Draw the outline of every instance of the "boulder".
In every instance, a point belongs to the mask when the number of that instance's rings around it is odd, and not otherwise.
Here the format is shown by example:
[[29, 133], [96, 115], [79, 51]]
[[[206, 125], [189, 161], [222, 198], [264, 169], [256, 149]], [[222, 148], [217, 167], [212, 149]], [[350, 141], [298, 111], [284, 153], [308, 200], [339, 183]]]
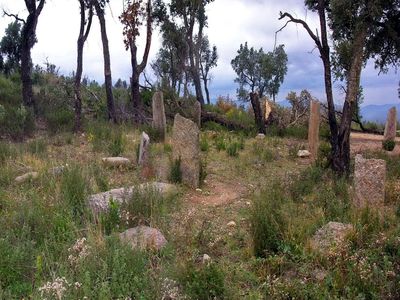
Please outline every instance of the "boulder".
[[258, 135], [257, 133], [256, 139], [260, 140], [265, 139], [265, 134], [261, 133], [259, 133]]
[[353, 229], [353, 225], [349, 224], [345, 224], [337, 222], [329, 222], [329, 223], [320, 228], [314, 235], [311, 240], [311, 247], [313, 250], [325, 253], [329, 252], [333, 248], [342, 246], [345, 242], [346, 237]]
[[120, 240], [124, 243], [126, 243], [130, 245], [132, 249], [137, 250], [135, 249], [142, 250], [155, 250], [159, 251], [167, 244], [167, 240], [159, 230], [146, 226], [140, 226], [132, 228], [125, 231], [119, 235]]
[[127, 166], [131, 165], [131, 161], [129, 159], [122, 157], [109, 157], [105, 158], [102, 158], [102, 162], [105, 163], [103, 164], [109, 167], [116, 167]]
[[202, 110], [201, 105], [199, 101], [195, 101], [194, 105], [193, 106], [193, 120], [200, 129], [201, 127], [201, 116]]
[[21, 184], [31, 180], [37, 179], [39, 177], [39, 173], [37, 172], [29, 172], [25, 174], [17, 177], [16, 176], [15, 181], [17, 184]]
[[397, 125], [397, 116], [396, 107], [392, 107], [389, 111], [388, 113], [387, 120], [385, 127], [384, 134], [384, 141], [392, 140], [394, 141], [396, 137]]
[[146, 183], [142, 184], [137, 187], [132, 186], [132, 187], [113, 189], [109, 191], [92, 195], [88, 197], [88, 204], [91, 210], [96, 214], [108, 211], [109, 205], [111, 199], [116, 202], [120, 204], [132, 200], [133, 194], [136, 188], [139, 192], [154, 191], [158, 192], [164, 197], [178, 192], [176, 186], [171, 184], [158, 182], [153, 182], [151, 183]]

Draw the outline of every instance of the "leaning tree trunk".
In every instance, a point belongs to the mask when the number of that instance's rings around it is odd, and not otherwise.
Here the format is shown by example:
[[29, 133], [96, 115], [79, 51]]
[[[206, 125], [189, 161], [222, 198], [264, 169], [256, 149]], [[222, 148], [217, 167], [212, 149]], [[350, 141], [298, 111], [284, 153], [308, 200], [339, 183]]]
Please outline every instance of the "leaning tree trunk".
[[140, 96], [140, 85], [139, 80], [140, 76], [138, 68], [136, 54], [137, 56], [137, 48], [135, 44], [133, 43], [132, 42], [130, 47], [131, 53], [131, 66], [132, 70], [131, 81], [131, 91], [132, 105], [132, 109], [134, 114], [134, 118], [135, 122], [140, 123], [142, 122], [143, 116], [142, 117], [143, 107], [142, 102]]
[[350, 136], [353, 111], [356, 103], [360, 85], [360, 79], [363, 61], [364, 51], [364, 46], [367, 32], [365, 28], [361, 28], [353, 41], [353, 49], [352, 61], [349, 72], [349, 75], [347, 79], [347, 91], [344, 104], [342, 118], [339, 131], [338, 142], [339, 153], [338, 158], [338, 162], [340, 169], [338, 170], [340, 174], [344, 174], [348, 175], [350, 172]]
[[208, 81], [206, 78], [204, 81], [204, 87], [206, 95], [207, 103], [209, 105], [211, 104], [210, 100], [210, 96], [208, 86]]
[[252, 106], [254, 112], [255, 122], [258, 132], [261, 133], [266, 134], [265, 123], [263, 119], [262, 112], [261, 108], [258, 94], [253, 92], [251, 93], [250, 94], [250, 98]]
[[117, 120], [115, 111], [115, 107], [112, 89], [112, 83], [111, 66], [109, 49], [108, 40], [105, 21], [104, 12], [99, 3], [98, 0], [94, 0], [94, 4], [99, 21], [100, 25], [101, 32], [101, 36], [103, 48], [104, 68], [105, 84], [107, 103], [108, 119], [114, 121], [112, 122], [117, 123]]

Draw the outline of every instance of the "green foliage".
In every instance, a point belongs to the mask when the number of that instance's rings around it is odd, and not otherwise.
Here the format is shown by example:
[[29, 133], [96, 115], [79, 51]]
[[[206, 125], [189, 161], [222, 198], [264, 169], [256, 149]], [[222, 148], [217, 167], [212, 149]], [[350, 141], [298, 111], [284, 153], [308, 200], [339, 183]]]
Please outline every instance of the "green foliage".
[[254, 254], [258, 257], [265, 257], [270, 253], [277, 253], [281, 246], [286, 224], [282, 215], [281, 208], [286, 199], [283, 193], [283, 189], [279, 184], [274, 184], [271, 189], [260, 191], [262, 192], [254, 197], [250, 212], [251, 232], [253, 242]]
[[395, 147], [396, 146], [396, 142], [393, 140], [386, 140], [382, 142], [382, 146], [384, 150], [389, 151], [393, 151], [393, 150]]
[[5, 35], [2, 38], [0, 42], [0, 57], [2, 56], [6, 58], [4, 63], [0, 70], [4, 72], [7, 76], [14, 72], [19, 72], [20, 67], [21, 51], [21, 29], [22, 25], [20, 22], [14, 21], [8, 25], [5, 31]]
[[51, 133], [56, 133], [64, 131], [72, 131], [74, 123], [74, 113], [71, 109], [65, 108], [59, 108], [52, 110], [48, 110], [45, 114], [45, 118], [47, 122], [48, 128]]
[[209, 148], [209, 144], [207, 138], [204, 137], [200, 139], [200, 147], [201, 151], [206, 152], [208, 152]]
[[259, 162], [270, 162], [274, 161], [277, 157], [276, 153], [267, 146], [264, 142], [264, 141], [257, 140], [253, 143], [252, 147], [252, 151], [253, 153], [257, 158]]
[[111, 140], [112, 136], [112, 130], [109, 125], [108, 123], [107, 123], [99, 121], [95, 122], [90, 122], [87, 127], [86, 131], [88, 132], [88, 139], [92, 144], [94, 152], [95, 151], [104, 151], [105, 147], [107, 150], [107, 143]]
[[173, 183], [181, 183], [182, 181], [181, 162], [181, 158], [177, 158], [179, 159], [176, 159], [172, 162], [170, 170], [169, 181]]
[[215, 146], [218, 151], [221, 151], [226, 150], [226, 146], [225, 137], [222, 135], [218, 135], [215, 139]]
[[214, 263], [210, 263], [203, 266], [198, 267], [193, 264], [188, 264], [185, 268], [181, 277], [185, 290], [189, 296], [193, 299], [205, 300], [208, 299], [223, 299], [226, 291], [224, 280], [224, 274], [218, 264]]
[[86, 205], [87, 185], [86, 181], [82, 173], [81, 169], [77, 166], [73, 166], [67, 169], [63, 174], [61, 182], [61, 193], [62, 199], [65, 204], [72, 215], [78, 222], [83, 217], [86, 211]]
[[105, 235], [110, 235], [113, 231], [119, 228], [120, 220], [120, 208], [118, 202], [114, 201], [112, 201], [114, 200], [110, 198], [108, 211], [100, 216], [100, 222], [104, 231]]
[[297, 176], [296, 175], [293, 182], [290, 187], [290, 191], [293, 201], [301, 201], [304, 196], [309, 195], [313, 191], [315, 186], [321, 181], [323, 174], [323, 169], [317, 166], [311, 166], [306, 169]]
[[47, 144], [45, 140], [41, 138], [30, 141], [27, 145], [27, 149], [29, 153], [39, 156], [43, 156], [47, 151]]
[[7, 159], [16, 157], [17, 155], [17, 151], [16, 151], [15, 147], [8, 143], [0, 141], [0, 165], [4, 163]]
[[234, 142], [230, 142], [227, 147], [226, 150], [228, 155], [232, 157], [237, 157], [239, 154], [239, 145], [235, 140]]
[[110, 143], [108, 147], [108, 150], [111, 156], [120, 156], [124, 151], [125, 145], [126, 143], [125, 138], [122, 132], [118, 130], [113, 132]]
[[318, 152], [318, 156], [315, 164], [323, 168], [327, 168], [329, 166], [331, 159], [331, 147], [330, 143], [322, 141], [319, 146]]

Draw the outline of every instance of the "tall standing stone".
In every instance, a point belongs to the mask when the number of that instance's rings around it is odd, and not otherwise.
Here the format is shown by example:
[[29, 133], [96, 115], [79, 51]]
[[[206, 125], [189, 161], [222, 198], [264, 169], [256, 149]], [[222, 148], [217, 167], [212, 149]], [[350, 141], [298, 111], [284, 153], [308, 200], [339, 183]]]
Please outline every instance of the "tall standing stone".
[[359, 153], [355, 158], [354, 188], [355, 192], [355, 199], [354, 203], [357, 207], [374, 206], [381, 205], [384, 203], [385, 193], [386, 165], [386, 161], [379, 159], [364, 159]]
[[310, 116], [309, 121], [308, 138], [309, 150], [311, 154], [311, 158], [314, 160], [317, 158], [319, 145], [319, 136], [320, 114], [320, 103], [312, 100], [310, 103]]
[[173, 158], [175, 160], [181, 159], [180, 169], [182, 174], [182, 182], [195, 189], [199, 186], [200, 174], [200, 158], [199, 135], [199, 127], [192, 121], [176, 113], [174, 121], [172, 138]]
[[159, 132], [160, 138], [163, 142], [164, 141], [166, 134], [166, 119], [164, 103], [163, 94], [163, 93], [159, 91], [154, 93], [152, 100], [152, 104], [153, 120], [152, 124], [153, 128]]
[[201, 103], [199, 101], [195, 101], [193, 108], [193, 120], [197, 125], [200, 129], [201, 127], [201, 111], [202, 113]]
[[144, 132], [142, 132], [140, 146], [139, 150], [138, 165], [142, 167], [148, 165], [149, 163], [150, 139], [148, 135]]
[[384, 133], [384, 141], [392, 140], [394, 141], [396, 137], [397, 123], [397, 116], [396, 107], [393, 107], [389, 110], [387, 120]]

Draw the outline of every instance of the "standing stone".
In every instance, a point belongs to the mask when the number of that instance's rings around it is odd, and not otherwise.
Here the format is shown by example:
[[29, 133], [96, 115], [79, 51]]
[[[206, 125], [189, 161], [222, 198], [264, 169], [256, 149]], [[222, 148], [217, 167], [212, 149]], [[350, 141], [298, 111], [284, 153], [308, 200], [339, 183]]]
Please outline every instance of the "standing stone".
[[195, 189], [199, 186], [200, 166], [200, 158], [199, 135], [199, 129], [193, 121], [185, 118], [176, 113], [174, 121], [172, 141], [173, 153], [173, 159], [176, 160], [181, 159], [181, 163], [180, 167], [182, 175], [182, 182]]
[[397, 116], [396, 107], [393, 107], [389, 110], [387, 120], [384, 133], [384, 141], [395, 140], [396, 136], [397, 124]]
[[142, 132], [140, 145], [138, 161], [138, 165], [142, 167], [148, 165], [149, 163], [150, 139], [148, 135], [144, 132]]
[[156, 92], [153, 96], [152, 101], [152, 105], [153, 119], [152, 124], [153, 128], [159, 132], [161, 141], [164, 141], [166, 134], [166, 119], [164, 103], [163, 94], [162, 92]]
[[354, 179], [355, 199], [354, 203], [357, 207], [374, 206], [379, 205], [383, 205], [385, 197], [386, 161], [379, 159], [364, 159], [359, 153], [355, 158], [355, 170]]
[[201, 127], [201, 111], [202, 113], [201, 103], [199, 101], [195, 101], [193, 108], [193, 120], [197, 125], [200, 129]]
[[316, 101], [311, 101], [310, 104], [310, 114], [309, 123], [308, 138], [309, 150], [311, 154], [311, 158], [314, 160], [317, 158], [319, 145], [319, 136], [320, 114], [320, 103]]

